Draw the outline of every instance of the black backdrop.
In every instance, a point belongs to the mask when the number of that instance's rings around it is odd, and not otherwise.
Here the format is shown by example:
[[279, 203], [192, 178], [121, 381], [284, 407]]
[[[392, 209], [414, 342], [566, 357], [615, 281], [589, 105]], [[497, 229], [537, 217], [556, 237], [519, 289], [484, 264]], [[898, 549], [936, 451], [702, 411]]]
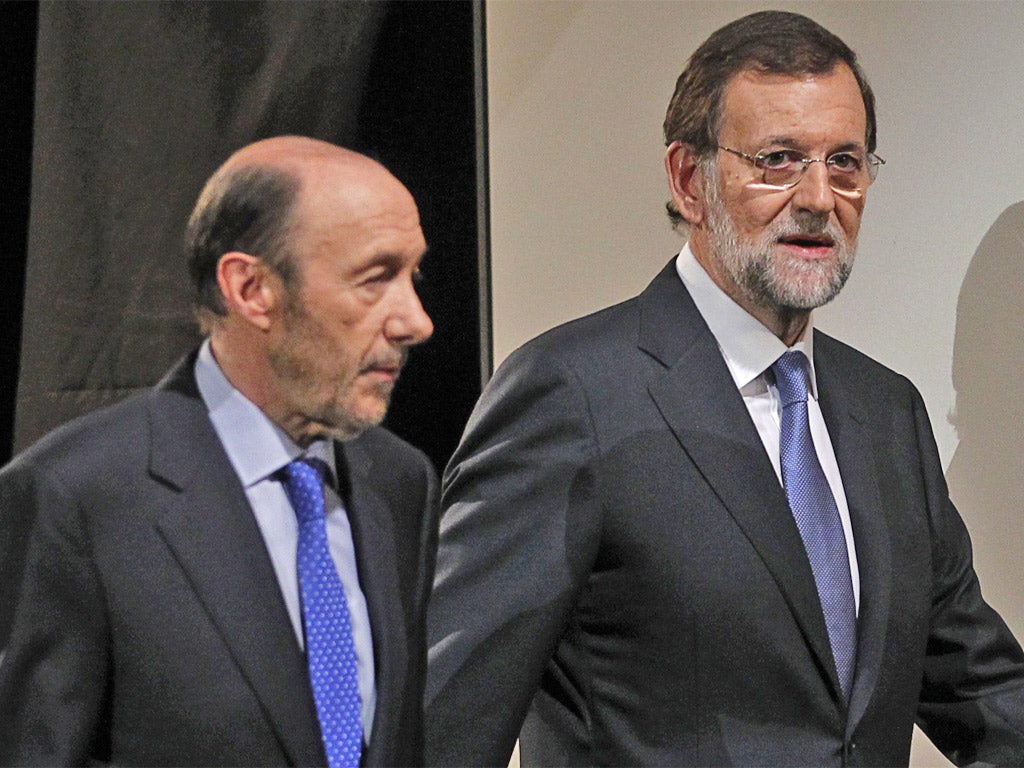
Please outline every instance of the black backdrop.
[[2, 275], [0, 282], [0, 463], [9, 456], [12, 442], [15, 394], [17, 385], [24, 275], [27, 242], [32, 136], [32, 112], [37, 22], [36, 3], [7, 1], [0, 5], [0, 61], [4, 62], [0, 76], [0, 102], [3, 112], [0, 121], [0, 268]]
[[[486, 371], [486, 282], [482, 148], [482, 2], [339, 2], [243, 2], [13, 3], [3, 5], [4, 103], [11, 106], [4, 128], [4, 285], [1, 396], [7, 418], [0, 433], [0, 446], [19, 449], [62, 421], [151, 385], [196, 339], [187, 300], [187, 280], [179, 243], [186, 217], [205, 178], [238, 146], [266, 136], [295, 132], [329, 140], [377, 157], [409, 187], [419, 204], [429, 248], [421, 294], [436, 327], [434, 339], [415, 350], [395, 395], [387, 425], [428, 452], [440, 469], [453, 450]], [[21, 339], [15, 418], [11, 419], [19, 334]], [[23, 316], [19, 281], [26, 263]], [[27, 194], [31, 151], [31, 206]]]

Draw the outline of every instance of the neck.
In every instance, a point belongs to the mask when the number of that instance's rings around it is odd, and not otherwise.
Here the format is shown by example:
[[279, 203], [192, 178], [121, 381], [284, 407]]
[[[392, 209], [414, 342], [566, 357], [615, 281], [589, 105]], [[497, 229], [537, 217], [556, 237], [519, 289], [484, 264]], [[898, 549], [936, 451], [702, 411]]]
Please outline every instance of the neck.
[[780, 339], [787, 347], [791, 346], [804, 334], [812, 310], [797, 309], [764, 304], [754, 299], [746, 288], [738, 284], [721, 265], [719, 260], [706, 257], [707, 244], [695, 234], [691, 238], [690, 246], [695, 258], [711, 279], [726, 295]]
[[811, 310], [802, 310], [780, 307], [765, 307], [746, 299], [742, 300], [734, 298], [741, 307], [767, 328], [789, 348], [803, 336], [808, 324]]
[[800, 339], [806, 330], [810, 315], [810, 310], [799, 310], [783, 308], [765, 309], [764, 311], [767, 315], [771, 315], [771, 319], [767, 320], [755, 314], [753, 315], [773, 332], [786, 346], [790, 347]]
[[224, 376], [233, 387], [261, 410], [273, 422], [286, 433], [295, 444], [304, 449], [317, 438], [322, 436], [322, 429], [308, 420], [289, 414], [283, 398], [278, 395], [274, 385], [277, 380], [267, 361], [255, 345], [249, 345], [221, 327], [210, 334], [211, 351]]

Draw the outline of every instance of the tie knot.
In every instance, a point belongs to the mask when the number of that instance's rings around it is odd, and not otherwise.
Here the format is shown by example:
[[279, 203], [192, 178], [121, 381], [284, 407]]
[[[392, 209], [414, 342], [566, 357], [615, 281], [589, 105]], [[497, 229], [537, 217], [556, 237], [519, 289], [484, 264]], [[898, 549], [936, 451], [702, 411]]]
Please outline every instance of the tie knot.
[[291, 462], [283, 468], [282, 472], [285, 480], [285, 490], [300, 522], [313, 518], [324, 518], [323, 481], [327, 468], [323, 461], [315, 458], [306, 457]]
[[808, 361], [806, 356], [802, 352], [788, 351], [779, 358], [772, 366], [775, 376], [780, 399], [783, 407], [799, 402], [806, 402], [808, 395], [807, 373]]

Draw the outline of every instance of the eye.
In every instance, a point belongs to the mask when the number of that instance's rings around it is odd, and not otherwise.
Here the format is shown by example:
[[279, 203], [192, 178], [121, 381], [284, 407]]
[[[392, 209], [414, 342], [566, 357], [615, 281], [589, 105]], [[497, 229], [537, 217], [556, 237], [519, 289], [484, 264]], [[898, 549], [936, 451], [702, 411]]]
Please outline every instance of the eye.
[[383, 269], [377, 269], [365, 275], [362, 280], [362, 284], [372, 284], [386, 282], [391, 279], [392, 274], [389, 270]]
[[397, 270], [392, 265], [386, 263], [382, 264], [378, 264], [367, 270], [357, 280], [356, 284], [366, 295], [375, 296], [381, 295], [395, 278], [397, 274]]
[[784, 170], [800, 164], [805, 160], [805, 155], [798, 151], [790, 149], [782, 149], [771, 151], [761, 151], [755, 158], [755, 164], [759, 167], [766, 170]]
[[840, 172], [853, 173], [858, 173], [863, 166], [863, 161], [860, 156], [854, 153], [846, 152], [841, 152], [831, 155], [827, 160], [827, 164], [832, 168]]

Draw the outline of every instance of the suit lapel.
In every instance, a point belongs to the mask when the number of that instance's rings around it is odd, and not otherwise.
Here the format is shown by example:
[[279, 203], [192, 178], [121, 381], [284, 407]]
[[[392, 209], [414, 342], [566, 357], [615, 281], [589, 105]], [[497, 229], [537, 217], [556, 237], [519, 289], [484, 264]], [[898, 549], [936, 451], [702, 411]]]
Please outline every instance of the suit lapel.
[[324, 764], [322, 745], [303, 655], [297, 644], [265, 545], [243, 490], [207, 416], [192, 375], [194, 355], [185, 360], [153, 393], [150, 410], [152, 434], [150, 469], [153, 477], [179, 491], [157, 526], [243, 675], [259, 700], [283, 748], [294, 764]]
[[826, 629], [810, 565], [784, 493], [754, 425], [712, 335], [676, 274], [673, 260], [641, 296], [641, 329], [639, 346], [667, 367], [664, 377], [649, 388], [650, 395], [679, 442], [761, 558], [784, 597], [804, 637], [837, 695], [840, 689]]
[[858, 619], [858, 655], [848, 723], [851, 732], [863, 714], [875, 689], [883, 659], [890, 608], [892, 568], [891, 545], [874, 462], [868, 416], [871, 405], [860, 400], [847, 384], [847, 378], [829, 355], [831, 340], [819, 333], [815, 339], [815, 367], [819, 388], [819, 401], [837, 459], [850, 511], [860, 578], [860, 609]]
[[405, 613], [395, 604], [400, 600], [394, 530], [387, 505], [374, 489], [373, 458], [358, 440], [335, 445], [339, 475], [346, 475], [344, 490], [345, 502], [352, 528], [360, 584], [366, 600], [372, 631], [377, 701], [371, 738], [364, 764], [387, 765], [391, 751], [389, 736], [401, 732], [401, 723], [392, 721], [404, 710], [400, 703], [404, 695], [402, 670], [406, 669], [408, 648], [399, 640], [409, 635], [404, 623]]

